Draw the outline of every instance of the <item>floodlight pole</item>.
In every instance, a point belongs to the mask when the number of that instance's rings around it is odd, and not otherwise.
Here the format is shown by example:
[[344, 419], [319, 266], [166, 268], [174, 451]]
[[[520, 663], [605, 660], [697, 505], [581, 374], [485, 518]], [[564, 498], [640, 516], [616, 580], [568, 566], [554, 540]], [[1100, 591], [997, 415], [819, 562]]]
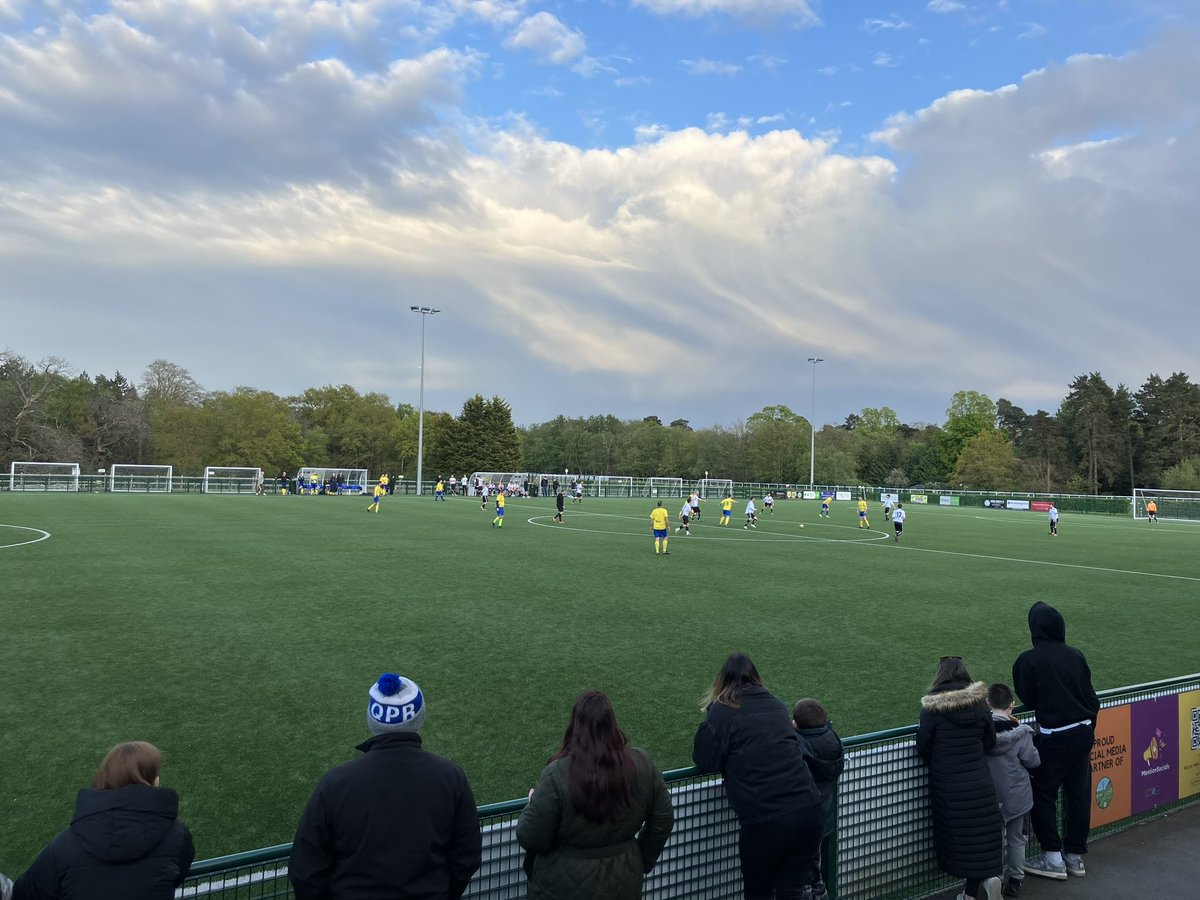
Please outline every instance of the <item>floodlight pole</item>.
[[422, 494], [423, 462], [423, 416], [424, 410], [423, 399], [424, 377], [425, 335], [425, 323], [428, 316], [440, 313], [439, 309], [422, 306], [410, 306], [410, 311], [421, 315], [421, 341], [419, 407], [419, 424], [416, 492], [418, 496]]
[[809, 357], [807, 361], [812, 365], [812, 381], [810, 415], [810, 488], [815, 486], [815, 381], [816, 368], [818, 364], [824, 361], [822, 358], [813, 358]]

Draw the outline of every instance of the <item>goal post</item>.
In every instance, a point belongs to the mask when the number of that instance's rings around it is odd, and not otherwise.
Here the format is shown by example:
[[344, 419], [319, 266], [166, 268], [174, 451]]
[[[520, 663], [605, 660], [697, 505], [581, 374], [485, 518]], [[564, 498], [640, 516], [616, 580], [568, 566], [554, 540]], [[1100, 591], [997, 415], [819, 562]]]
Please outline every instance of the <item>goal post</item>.
[[22, 461], [13, 461], [10, 466], [9, 491], [80, 491], [80, 467], [78, 463]]
[[1151, 501], [1155, 502], [1157, 509], [1156, 518], [1163, 521], [1182, 523], [1200, 524], [1200, 491], [1173, 490], [1158, 488], [1135, 488], [1133, 493], [1132, 512], [1134, 520], [1146, 520], [1148, 516], [1146, 506]]
[[205, 468], [202, 492], [207, 493], [255, 493], [259, 484], [263, 482], [263, 472], [261, 468], [247, 467], [210, 466]]
[[697, 482], [697, 490], [701, 499], [718, 498], [723, 498], [727, 496], [732, 496], [733, 486], [733, 481], [730, 479], [707, 479], [702, 479]]
[[646, 480], [646, 495], [650, 497], [680, 498], [684, 496], [682, 478], [651, 477]]
[[173, 483], [173, 466], [167, 465], [112, 464], [109, 471], [109, 492], [128, 492], [167, 493], [171, 492]]
[[594, 488], [594, 496], [602, 498], [609, 497], [629, 498], [633, 496], [633, 476], [616, 476], [602, 475], [594, 477], [590, 486]]

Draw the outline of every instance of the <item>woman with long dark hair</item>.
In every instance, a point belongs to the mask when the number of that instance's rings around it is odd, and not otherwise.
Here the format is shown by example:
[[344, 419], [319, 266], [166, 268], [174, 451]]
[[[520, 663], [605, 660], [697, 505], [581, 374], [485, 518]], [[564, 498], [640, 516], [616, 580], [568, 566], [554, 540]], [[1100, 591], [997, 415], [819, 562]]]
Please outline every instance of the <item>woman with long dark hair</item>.
[[139, 741], [116, 745], [108, 752], [92, 780], [91, 788], [78, 791], [75, 813], [69, 828], [60, 833], [13, 885], [13, 900], [170, 900], [185, 879], [194, 855], [192, 836], [178, 817], [179, 800], [175, 791], [160, 786], [161, 753], [153, 744]]
[[643, 878], [654, 866], [674, 825], [671, 801], [660, 773], [642, 749], [630, 747], [617, 722], [608, 696], [600, 691], [587, 691], [577, 699], [559, 751], [548, 761], [517, 824], [517, 839], [525, 850], [530, 900], [634, 900], [641, 896]]
[[821, 797], [804, 756], [804, 747], [794, 728], [789, 708], [767, 690], [753, 662], [745, 654], [733, 653], [726, 659], [702, 704], [706, 716], [695, 735], [693, 759], [701, 771], [722, 773], [726, 794], [741, 826], [739, 846], [744, 892], [746, 900], [826, 899], [828, 895], [820, 875], [819, 856], [824, 820]]
[[948, 873], [966, 880], [957, 900], [1000, 900], [1003, 860], [1003, 823], [985, 753], [997, 743], [992, 717], [986, 703], [988, 684], [973, 680], [960, 657], [943, 657], [928, 693], [922, 699], [915, 749], [929, 765], [929, 782], [935, 849], [939, 866]]

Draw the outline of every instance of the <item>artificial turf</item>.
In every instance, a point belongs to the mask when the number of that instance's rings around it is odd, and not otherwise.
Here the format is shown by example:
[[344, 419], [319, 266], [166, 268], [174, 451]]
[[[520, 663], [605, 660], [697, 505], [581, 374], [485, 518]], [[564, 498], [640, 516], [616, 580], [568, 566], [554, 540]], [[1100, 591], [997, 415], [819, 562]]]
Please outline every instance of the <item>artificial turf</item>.
[[481, 803], [523, 795], [559, 742], [575, 695], [594, 686], [610, 693], [623, 729], [665, 769], [687, 766], [702, 696], [728, 651], [749, 652], [772, 690], [786, 700], [820, 697], [843, 736], [912, 723], [939, 656], [962, 655], [975, 678], [1008, 681], [1014, 657], [1029, 644], [1025, 611], [1038, 598], [1060, 607], [1071, 642], [1086, 651], [1098, 689], [1194, 672], [1200, 528], [1064, 513], [1058, 538], [1048, 536], [1043, 513], [911, 505], [903, 542], [895, 543], [872, 502], [872, 530], [859, 529], [853, 503], [835, 503], [831, 519], [820, 519], [815, 502], [783, 501], [752, 530], [743, 529], [740, 499], [730, 528], [718, 528], [719, 506], [710, 499], [692, 537], [671, 536], [669, 557], [655, 556], [648, 532], [651, 500], [591, 500], [567, 507], [565, 525], [552, 525], [550, 500], [510, 500], [504, 529], [472, 498], [391, 497], [377, 515], [359, 498], [0, 493], [0, 524], [44, 530], [51, 538], [26, 545], [37, 533], [0, 526], [0, 870], [15, 876], [70, 818], [74, 797], [109, 746], [122, 740], [148, 739], [164, 750], [164, 784], [177, 788], [201, 858], [288, 841], [315, 780], [366, 738], [366, 691], [382, 671], [395, 671], [419, 681], [427, 701], [426, 747], [462, 764]]

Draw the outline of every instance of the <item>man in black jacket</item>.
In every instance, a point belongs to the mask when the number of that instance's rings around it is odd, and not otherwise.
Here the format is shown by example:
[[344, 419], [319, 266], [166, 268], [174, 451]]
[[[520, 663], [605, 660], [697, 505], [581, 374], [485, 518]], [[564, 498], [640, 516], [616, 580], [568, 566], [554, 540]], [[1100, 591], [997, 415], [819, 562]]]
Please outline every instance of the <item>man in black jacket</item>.
[[387, 672], [369, 689], [368, 724], [374, 737], [357, 747], [364, 754], [327, 772], [314, 790], [297, 828], [288, 869], [297, 900], [369, 900], [385, 896], [432, 900], [459, 900], [481, 862], [481, 835], [474, 800], [467, 778], [457, 764], [422, 750], [419, 732], [425, 721], [424, 697], [415, 682]]
[[[1038, 728], [1034, 740], [1042, 765], [1031, 771], [1034, 805], [1030, 817], [1043, 853], [1024, 864], [1027, 873], [1061, 880], [1086, 874], [1083, 857], [1087, 850], [1091, 803], [1091, 753], [1100, 703], [1091, 681], [1091, 673], [1083, 653], [1065, 643], [1065, 621], [1056, 609], [1040, 601], [1029, 609], [1028, 620], [1033, 647], [1018, 656], [1012, 671], [1014, 690], [1024, 704], [1034, 710]], [[1066, 817], [1065, 837], [1060, 837], [1056, 819], [1056, 803], [1060, 785], [1064, 793]]]

